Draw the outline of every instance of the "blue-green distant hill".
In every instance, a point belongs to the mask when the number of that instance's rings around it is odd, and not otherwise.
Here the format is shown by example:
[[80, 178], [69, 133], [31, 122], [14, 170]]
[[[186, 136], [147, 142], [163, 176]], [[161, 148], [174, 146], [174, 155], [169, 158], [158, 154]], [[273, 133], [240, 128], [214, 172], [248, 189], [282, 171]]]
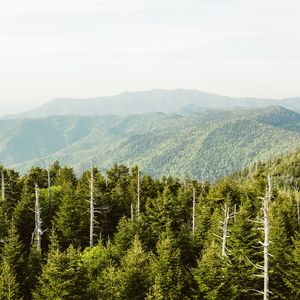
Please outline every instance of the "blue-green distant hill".
[[228, 109], [257, 108], [271, 106], [281, 106], [295, 111], [300, 112], [300, 98], [290, 98], [278, 100], [268, 99], [246, 98], [235, 98], [206, 93], [195, 90], [186, 90], [182, 89], [170, 90], [157, 90], [134, 92], [126, 92], [119, 95], [105, 97], [101, 97], [89, 99], [76, 99], [62, 98], [53, 100], [33, 110], [20, 114], [7, 116], [4, 118], [38, 118], [56, 115], [67, 115], [72, 114], [88, 116], [91, 115], [107, 115], [111, 114], [116, 115], [125, 116], [133, 114], [140, 114], [156, 112], [188, 114], [213, 109]]
[[264, 160], [278, 154], [288, 152], [300, 146], [300, 114], [278, 106], [249, 110], [210, 110], [187, 115], [156, 113], [122, 116], [109, 115], [103, 116], [78, 116], [74, 115], [29, 119], [0, 120], [0, 162], [7, 166], [13, 166], [22, 172], [33, 165], [44, 165], [57, 159], [63, 164], [70, 164], [79, 172], [92, 163], [103, 169], [107, 168], [115, 163], [138, 164], [147, 172], [155, 176], [168, 175], [186, 176], [198, 178], [215, 179], [222, 175], [231, 173], [258, 160]]

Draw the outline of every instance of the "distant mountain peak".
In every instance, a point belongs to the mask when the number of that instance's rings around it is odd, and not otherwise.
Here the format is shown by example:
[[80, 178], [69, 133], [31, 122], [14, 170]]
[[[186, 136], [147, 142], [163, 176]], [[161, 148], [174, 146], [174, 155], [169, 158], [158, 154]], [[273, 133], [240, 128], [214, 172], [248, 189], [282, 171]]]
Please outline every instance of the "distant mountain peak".
[[207, 93], [195, 90], [181, 89], [166, 90], [160, 89], [154, 89], [149, 91], [139, 91], [131, 92], [127, 91], [118, 95], [89, 98], [84, 99], [64, 98], [57, 98], [30, 111], [15, 115], [6, 116], [5, 119], [22, 118], [35, 118], [46, 117], [52, 115], [66, 115], [70, 114], [85, 115], [115, 115], [124, 116], [134, 114], [141, 114], [154, 112], [173, 113], [180, 113], [187, 114], [189, 109], [192, 113], [208, 109], [228, 109], [232, 110], [240, 108], [254, 108], [272, 106], [280, 106], [300, 112], [300, 98], [291, 98], [279, 100], [267, 99], [245, 98], [236, 98]]

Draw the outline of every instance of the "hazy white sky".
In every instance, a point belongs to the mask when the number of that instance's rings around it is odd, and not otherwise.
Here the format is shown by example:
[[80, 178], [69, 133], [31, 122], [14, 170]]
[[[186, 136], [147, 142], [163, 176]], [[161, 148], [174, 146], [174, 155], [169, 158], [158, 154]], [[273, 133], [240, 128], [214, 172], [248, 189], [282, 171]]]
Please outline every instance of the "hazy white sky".
[[0, 0], [0, 115], [29, 109], [57, 97], [89, 97], [114, 94], [122, 92], [158, 88], [192, 88], [232, 96], [282, 97], [300, 96], [300, 0]]

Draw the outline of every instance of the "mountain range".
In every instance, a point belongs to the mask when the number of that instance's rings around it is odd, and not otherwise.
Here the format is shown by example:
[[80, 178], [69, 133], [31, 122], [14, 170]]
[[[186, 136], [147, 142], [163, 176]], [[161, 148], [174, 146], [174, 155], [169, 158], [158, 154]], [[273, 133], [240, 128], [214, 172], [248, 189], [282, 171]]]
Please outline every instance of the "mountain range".
[[96, 165], [102, 169], [106, 169], [116, 163], [123, 163], [131, 165], [137, 164], [146, 172], [154, 176], [171, 175], [201, 179], [202, 178], [214, 180], [223, 175], [231, 173], [258, 160], [265, 160], [279, 154], [291, 151], [299, 147], [300, 143], [300, 114], [279, 106], [265, 108], [224, 110], [219, 109], [202, 111], [185, 115], [181, 114], [152, 113], [123, 116], [112, 115], [96, 116], [82, 116], [78, 115], [52, 116], [41, 118], [0, 120], [0, 162], [4, 164], [15, 168], [20, 171], [24, 171], [34, 165], [44, 165], [57, 160], [64, 164], [72, 165], [78, 173], [92, 164]]
[[295, 111], [300, 112], [300, 98], [288, 98], [279, 100], [269, 99], [247, 98], [235, 98], [206, 93], [195, 90], [186, 90], [182, 89], [170, 90], [157, 90], [134, 92], [126, 92], [116, 96], [102, 97], [87, 99], [81, 99], [61, 98], [53, 100], [35, 109], [21, 114], [5, 116], [1, 119], [34, 118], [39, 118], [57, 115], [67, 115], [72, 114], [85, 116], [96, 115], [108, 115], [112, 114], [121, 116], [125, 116], [133, 114], [140, 114], [156, 112], [186, 114], [213, 109], [230, 109], [255, 108], [273, 106], [281, 106]]

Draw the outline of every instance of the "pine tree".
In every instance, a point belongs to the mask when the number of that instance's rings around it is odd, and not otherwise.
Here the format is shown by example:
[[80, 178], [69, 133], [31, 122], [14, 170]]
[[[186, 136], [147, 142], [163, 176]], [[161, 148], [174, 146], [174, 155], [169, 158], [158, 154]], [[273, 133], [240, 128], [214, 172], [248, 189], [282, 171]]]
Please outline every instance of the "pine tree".
[[58, 186], [60, 186], [64, 188], [66, 187], [70, 187], [75, 188], [75, 187], [77, 183], [77, 179], [75, 174], [73, 168], [67, 167], [61, 167], [54, 164], [51, 168], [51, 171], [53, 171], [55, 175], [54, 179], [53, 180], [53, 185]]
[[157, 245], [157, 256], [152, 256], [150, 264], [151, 272], [153, 283], [147, 296], [147, 300], [154, 299], [162, 299], [169, 300], [184, 299], [182, 294], [182, 290], [184, 285], [183, 275], [181, 267], [180, 258], [180, 251], [174, 247], [174, 243], [173, 239], [169, 230], [168, 230], [166, 234], [163, 234], [159, 241]]
[[136, 236], [131, 247], [121, 261], [120, 275], [120, 292], [123, 299], [133, 299], [131, 300], [145, 299], [145, 297], [150, 285], [149, 279], [148, 260], [148, 255], [144, 251], [140, 242], [137, 236]]
[[71, 246], [63, 253], [59, 249], [52, 246], [49, 253], [46, 265], [43, 266], [42, 271], [36, 291], [33, 293], [34, 299], [52, 300], [57, 299], [89, 299], [87, 293], [86, 288], [87, 284], [85, 275], [85, 271], [80, 261], [80, 252]]
[[20, 295], [24, 295], [26, 290], [25, 282], [26, 274], [26, 264], [24, 256], [24, 249], [22, 244], [19, 239], [19, 236], [13, 223], [12, 223], [9, 229], [7, 238], [5, 241], [1, 255], [2, 267], [9, 271], [7, 280], [11, 280], [15, 281], [15, 285], [19, 291]]
[[34, 190], [30, 187], [26, 185], [23, 190], [22, 194], [21, 199], [17, 204], [14, 210], [13, 217], [15, 224], [19, 234], [20, 234], [20, 238], [26, 248], [28, 252], [32, 241], [32, 234], [34, 230], [34, 205], [35, 201]]
[[227, 258], [222, 257], [220, 245], [213, 240], [211, 242], [203, 251], [202, 257], [198, 260], [198, 264], [193, 273], [199, 289], [199, 292], [203, 298], [211, 300], [216, 299], [231, 299], [228, 282], [229, 278], [227, 274], [227, 270], [230, 263]]
[[36, 247], [37, 246], [33, 245], [30, 250], [27, 265], [26, 287], [26, 299], [32, 299], [32, 293], [35, 289], [37, 285], [39, 276], [40, 276], [42, 265], [42, 256], [40, 252]]
[[284, 281], [289, 288], [289, 295], [290, 299], [295, 299], [295, 300], [300, 298], [300, 282], [299, 278], [300, 270], [300, 234], [298, 233], [295, 238], [293, 242], [293, 251], [289, 254], [287, 256], [288, 265], [283, 276]]
[[130, 179], [129, 170], [126, 166], [122, 165], [114, 165], [111, 169], [107, 171], [107, 188], [108, 196], [106, 202], [110, 208], [109, 212], [107, 216], [107, 225], [106, 227], [107, 231], [107, 235], [112, 236], [115, 232], [119, 221], [121, 217], [125, 216], [130, 217], [130, 209], [132, 201], [131, 196], [129, 189], [130, 185]]
[[284, 274], [289, 271], [288, 261], [287, 259], [292, 250], [292, 242], [288, 235], [287, 228], [287, 217], [280, 206], [276, 203], [279, 201], [283, 202], [285, 200], [277, 198], [272, 204], [270, 208], [270, 241], [271, 239], [270, 248], [270, 289], [272, 293], [272, 299], [284, 299], [289, 297], [290, 293], [289, 289], [284, 281]]
[[19, 291], [19, 285], [17, 281], [16, 275], [9, 262], [6, 258], [3, 258], [1, 263], [0, 266], [0, 299], [3, 300], [10, 300], [21, 299]]
[[131, 246], [137, 231], [138, 231], [137, 226], [137, 224], [131, 220], [127, 218], [123, 217], [120, 221], [117, 228], [117, 231], [114, 236], [114, 243], [119, 254], [121, 256], [125, 255], [125, 254]]
[[88, 247], [85, 249], [81, 255], [82, 262], [85, 267], [87, 273], [88, 283], [88, 293], [92, 299], [98, 299], [98, 297], [103, 291], [103, 274], [107, 268], [113, 264], [113, 255], [111, 255], [112, 247], [110, 243], [107, 248], [102, 244], [102, 240], [97, 244], [92, 249]]
[[71, 244], [75, 246], [81, 246], [83, 247], [88, 245], [89, 237], [89, 216], [87, 208], [84, 199], [79, 198], [72, 187], [73, 186], [66, 186], [64, 189], [64, 194], [62, 199], [62, 203], [56, 216], [55, 219], [54, 225], [57, 231], [60, 244], [65, 248], [66, 248]]
[[231, 293], [231, 299], [253, 299], [254, 291], [252, 290], [261, 290], [260, 280], [257, 276], [253, 276], [257, 273], [257, 271], [253, 264], [259, 263], [261, 259], [260, 253], [257, 253], [257, 245], [256, 241], [259, 239], [257, 230], [256, 229], [257, 224], [253, 222], [256, 214], [256, 209], [252, 201], [246, 198], [242, 204], [231, 222], [230, 228], [230, 232], [228, 240], [229, 256], [230, 264], [227, 265], [227, 272], [229, 280], [228, 283], [228, 289]]

